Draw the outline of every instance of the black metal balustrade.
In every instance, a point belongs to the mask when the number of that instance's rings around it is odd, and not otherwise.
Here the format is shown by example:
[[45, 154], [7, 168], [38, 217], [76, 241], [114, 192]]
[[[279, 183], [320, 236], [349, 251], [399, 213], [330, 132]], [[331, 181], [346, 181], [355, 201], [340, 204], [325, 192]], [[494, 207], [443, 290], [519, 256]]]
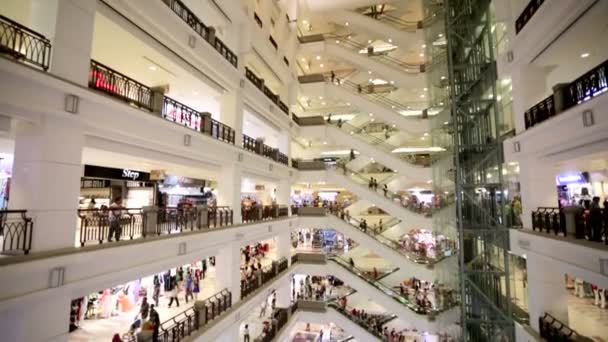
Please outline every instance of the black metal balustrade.
[[39, 67], [46, 71], [48, 70], [50, 64], [51, 48], [50, 40], [39, 33], [32, 30], [4, 16], [0, 15], [0, 54], [8, 55], [17, 60], [33, 66]]
[[258, 142], [255, 139], [244, 134], [243, 135], [243, 148], [249, 151], [256, 153], [256, 146]]
[[168, 234], [177, 234], [187, 231], [224, 227], [233, 225], [233, 213], [230, 207], [209, 207], [204, 210], [190, 207], [182, 208], [158, 208], [155, 224], [148, 221], [148, 217], [142, 208], [127, 208], [79, 209], [77, 213], [79, 220], [79, 237], [80, 245], [84, 246], [88, 243], [103, 243], [121, 240], [130, 240]]
[[0, 210], [0, 235], [2, 238], [2, 254], [28, 254], [31, 248], [32, 243], [33, 223], [32, 219], [27, 216], [27, 210]]
[[608, 92], [608, 59], [591, 70], [575, 80], [562, 87], [560, 86], [556, 87], [553, 94], [532, 107], [524, 113], [525, 125], [525, 129], [528, 129], [579, 104], [586, 102], [604, 93]]
[[[565, 237], [573, 231], [575, 239], [584, 239], [596, 242], [603, 242], [608, 245], [608, 208], [594, 208], [586, 209], [582, 207], [563, 208], [551, 207], [539, 207], [537, 210], [532, 212], [532, 227], [534, 231], [538, 230], [540, 232], [552, 233], [556, 235], [560, 234]], [[573, 215], [574, 221], [574, 227], [568, 229], [566, 215]], [[571, 213], [567, 213], [566, 210], [571, 210]]]
[[516, 34], [518, 34], [525, 26], [528, 23], [544, 2], [544, 0], [531, 0], [520, 15], [516, 20], [515, 27]]
[[163, 342], [178, 342], [193, 334], [197, 330], [204, 327], [216, 318], [232, 307], [232, 295], [226, 288], [212, 296], [201, 301], [196, 301], [194, 306], [187, 309], [161, 324], [159, 331], [159, 336], [158, 341]]
[[284, 205], [256, 205], [258, 204], [247, 207], [243, 205], [241, 209], [243, 223], [244, 222], [252, 222], [275, 219], [280, 217], [284, 217], [288, 216], [288, 207]]
[[[220, 140], [233, 144], [235, 143], [235, 131], [231, 127], [211, 118], [207, 119], [203, 116], [203, 127], [207, 127], [206, 122], [208, 119], [210, 122], [210, 131], [208, 134], [213, 137]], [[205, 130], [204, 133], [208, 133]]]
[[245, 69], [245, 74], [246, 78], [250, 81], [270, 99], [274, 103], [286, 114], [289, 115], [289, 108], [285, 103], [281, 101], [278, 95], [273, 93], [264, 83], [264, 79], [260, 78], [247, 67]]
[[269, 38], [269, 40], [271, 44], [275, 49], [276, 50], [278, 50], [278, 45], [274, 38], [270, 35]]
[[166, 96], [164, 98], [162, 113], [161, 112], [162, 117], [170, 121], [174, 122], [178, 124], [200, 132], [202, 126], [202, 117], [200, 113], [192, 108], [181, 103]]
[[152, 111], [153, 107], [153, 95], [150, 88], [134, 80], [129, 77], [110, 68], [96, 61], [91, 60], [89, 79], [89, 88], [95, 89], [103, 92], [111, 96], [124, 100], [138, 107]]
[[288, 156], [282, 153], [277, 149], [271, 147], [265, 144], [260, 140], [255, 139], [243, 133], [243, 148], [254, 153], [271, 159], [284, 165], [288, 165]]
[[220, 54], [236, 68], [238, 65], [238, 58], [219, 38], [215, 37], [215, 29], [208, 27], [180, 0], [162, 0], [169, 8], [189, 26], [202, 38], [215, 48]]
[[[274, 261], [272, 265], [268, 265], [260, 270], [255, 271], [252, 275], [245, 279], [241, 279], [241, 300], [245, 298], [252, 293], [261, 287], [265, 284], [273, 279], [284, 270], [287, 269], [287, 260], [284, 258], [279, 259], [281, 260], [275, 262]], [[274, 266], [276, 263], [276, 267]]]
[[541, 337], [548, 341], [565, 342], [584, 342], [588, 341], [591, 342], [592, 340], [586, 337], [580, 335], [569, 327], [551, 315], [546, 312], [543, 317], [539, 317], [539, 331]]

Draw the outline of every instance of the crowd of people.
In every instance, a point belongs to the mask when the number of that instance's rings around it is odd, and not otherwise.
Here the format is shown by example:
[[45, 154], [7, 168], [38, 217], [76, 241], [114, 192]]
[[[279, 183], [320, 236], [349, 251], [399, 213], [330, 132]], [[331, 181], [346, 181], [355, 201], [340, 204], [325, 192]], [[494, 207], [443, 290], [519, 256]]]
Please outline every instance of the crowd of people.
[[338, 294], [338, 287], [344, 286], [344, 283], [340, 280], [332, 276], [323, 277], [319, 276], [312, 276], [308, 275], [302, 278], [301, 278], [299, 282], [296, 281], [296, 277], [292, 277], [292, 301], [294, 302], [298, 300], [327, 301], [337, 298]]
[[432, 282], [421, 280], [412, 276], [412, 278], [407, 279], [398, 285], [398, 289], [401, 295], [407, 299], [414, 307], [417, 312], [424, 314], [443, 311], [455, 305], [456, 303], [455, 292], [441, 284], [438, 285]]
[[242, 248], [241, 249], [241, 280], [247, 283], [250, 283], [259, 279], [260, 279], [262, 271], [262, 261], [269, 249], [270, 248], [268, 243], [257, 243], [254, 245], [248, 245]]

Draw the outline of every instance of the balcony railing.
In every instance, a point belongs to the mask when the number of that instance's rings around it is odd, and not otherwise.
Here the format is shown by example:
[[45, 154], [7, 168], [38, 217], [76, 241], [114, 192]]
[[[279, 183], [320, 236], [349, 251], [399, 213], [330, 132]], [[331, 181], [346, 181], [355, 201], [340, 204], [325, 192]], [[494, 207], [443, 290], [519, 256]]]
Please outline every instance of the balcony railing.
[[[540, 232], [551, 233], [558, 235], [562, 235], [565, 237], [573, 235], [575, 239], [584, 239], [595, 242], [603, 242], [608, 245], [608, 214], [608, 207], [602, 208], [587, 208], [576, 206], [561, 208], [553, 207], [540, 207], [535, 211], [532, 212], [532, 228]], [[573, 226], [568, 225], [569, 220], [565, 219], [569, 215], [573, 215]]]
[[243, 222], [253, 222], [265, 220], [275, 219], [280, 217], [284, 217], [288, 216], [288, 210], [287, 206], [283, 205], [278, 205], [262, 205], [242, 206], [241, 209], [242, 218]]
[[282, 153], [277, 149], [271, 147], [265, 144], [260, 140], [255, 139], [243, 133], [243, 148], [247, 150], [257, 154], [271, 159], [284, 165], [288, 165], [288, 156]]
[[201, 114], [197, 111], [177, 101], [165, 96], [164, 99], [162, 113], [162, 117], [170, 121], [174, 122], [178, 124], [200, 132], [202, 124], [202, 118]]
[[518, 34], [525, 26], [528, 23], [544, 2], [544, 0], [530, 0], [530, 1], [524, 10], [516, 20], [515, 27], [516, 34]]
[[546, 312], [543, 317], [539, 317], [539, 328], [540, 336], [547, 341], [557, 341], [572, 342], [593, 341], [586, 337], [580, 335], [569, 327]]
[[278, 45], [274, 38], [271, 36], [269, 36], [269, 40], [271, 44], [275, 49], [276, 50], [278, 50]]
[[4, 16], [0, 15], [0, 54], [6, 54], [17, 60], [40, 68], [47, 72], [50, 64], [51, 48], [50, 40], [38, 33]]
[[287, 105], [281, 101], [278, 95], [273, 93], [264, 83], [264, 79], [260, 78], [247, 67], [245, 68], [246, 78], [250, 81], [270, 99], [274, 103], [286, 114], [289, 115], [289, 109]]
[[238, 65], [238, 58], [219, 38], [215, 37], [215, 30], [206, 26], [188, 7], [179, 0], [161, 0], [189, 26], [202, 38], [215, 48], [220, 54], [236, 68]]
[[27, 210], [2, 210], [0, 213], [0, 235], [2, 238], [2, 254], [28, 254], [31, 248], [32, 243], [33, 223], [32, 219], [27, 216]]
[[572, 82], [562, 87], [556, 87], [552, 95], [535, 105], [524, 113], [525, 125], [525, 129], [528, 129], [579, 104], [586, 102], [604, 93], [608, 92], [608, 59]]
[[232, 307], [232, 293], [225, 289], [202, 301], [196, 301], [194, 306], [187, 309], [162, 323], [159, 329], [158, 342], [178, 342], [193, 334], [197, 330], [203, 328], [220, 315]]
[[272, 264], [262, 268], [261, 270], [258, 270], [253, 273], [249, 277], [245, 279], [241, 279], [241, 299], [243, 299], [273, 279], [279, 274], [287, 268], [287, 260], [284, 258], [282, 258], [277, 261], [273, 261]]
[[142, 108], [152, 111], [153, 107], [153, 95], [150, 88], [134, 80], [127, 76], [104, 65], [91, 59], [89, 78], [89, 88], [95, 89], [103, 92], [113, 97], [118, 98], [136, 106]]
[[263, 28], [263, 23], [261, 19], [255, 11], [254, 14], [254, 20], [260, 28]]
[[172, 234], [177, 234], [187, 231], [191, 231], [229, 226], [233, 224], [233, 213], [229, 207], [210, 207], [205, 209], [189, 208], [158, 208], [155, 214], [145, 212], [142, 208], [79, 209], [77, 213], [79, 220], [80, 227], [78, 231], [80, 246], [92, 243], [103, 243], [122, 240], [131, 240], [153, 236]]

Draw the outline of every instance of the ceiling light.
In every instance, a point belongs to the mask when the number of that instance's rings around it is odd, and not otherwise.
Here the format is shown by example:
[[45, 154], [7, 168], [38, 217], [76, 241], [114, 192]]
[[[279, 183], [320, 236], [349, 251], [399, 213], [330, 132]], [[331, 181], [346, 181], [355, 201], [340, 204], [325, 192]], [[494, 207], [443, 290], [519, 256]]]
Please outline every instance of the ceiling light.
[[426, 44], [423, 44], [422, 47], [423, 49], [426, 48]]
[[506, 78], [508, 79], [503, 79], [501, 82], [501, 84], [505, 86], [510, 84], [511, 83], [511, 79]]
[[424, 136], [425, 136], [425, 137], [429, 135], [430, 134], [426, 132], [422, 135]]
[[323, 68], [324, 68], [324, 64], [320, 64], [320, 67]]
[[341, 42], [338, 40], [336, 40], [336, 44], [339, 44]]
[[422, 90], [427, 91], [428, 91], [428, 87], [427, 89], [426, 87]]
[[389, 43], [392, 43], [392, 39], [390, 37], [388, 40]]
[[198, 91], [194, 91], [193, 93], [195, 96], [199, 95], [199, 92]]
[[420, 57], [424, 57], [424, 53], [420, 53], [419, 55]]
[[369, 113], [369, 116], [372, 117], [373, 117], [373, 113]]
[[392, 127], [395, 128], [396, 126], [396, 124], [393, 124]]
[[425, 183], [430, 184], [432, 183], [432, 180], [429, 180]]
[[155, 65], [151, 65], [147, 68], [152, 71], [158, 70], [157, 69], [157, 67]]
[[349, 22], [345, 22], [345, 26], [349, 26]]
[[371, 78], [370, 77], [368, 81], [370, 82], [373, 82], [373, 79]]
[[352, 105], [348, 102], [345, 104], [348, 106]]
[[394, 84], [395, 83], [392, 79], [390, 82], [390, 84]]
[[321, 96], [318, 97], [320, 98], [318, 99], [323, 100], [323, 97]]
[[393, 108], [391, 109], [395, 109], [395, 106], [394, 105], [390, 106]]
[[321, 56], [316, 56], [316, 60], [320, 60], [321, 58]]
[[419, 139], [424, 140], [425, 140], [425, 137], [422, 137]]
[[443, 34], [440, 33], [439, 35], [438, 33], [438, 37], [441, 37], [439, 38], [443, 37]]
[[444, 80], [447, 78], [445, 76], [440, 76], [442, 77], [439, 79]]
[[368, 71], [368, 74], [372, 74], [372, 71]]
[[583, 53], [579, 56], [582, 58], [586, 58], [590, 56], [590, 54], [586, 52], [584, 53]]
[[352, 131], [349, 133], [352, 135], [355, 133]]
[[426, 95], [422, 94], [421, 93], [420, 98], [425, 98], [425, 96]]
[[376, 120], [373, 118], [369, 121], [374, 122]]
[[448, 125], [450, 123], [447, 121], [443, 123], [445, 124], [443, 125]]
[[439, 105], [442, 106], [445, 104], [443, 102], [439, 102]]
[[368, 44], [371, 44], [373, 42], [370, 40], [368, 40]]
[[320, 103], [324, 106], [326, 105], [326, 102], [324, 102]]
[[326, 145], [327, 145], [327, 141], [324, 141], [323, 144]]
[[307, 65], [305, 65], [306, 70], [307, 69], [309, 69], [311, 68]]
[[351, 35], [349, 35], [348, 34], [347, 39], [351, 39]]
[[303, 20], [302, 23], [304, 24], [308, 24], [308, 21], [307, 20]]
[[302, 63], [303, 62], [306, 62], [306, 59], [305, 58], [301, 58]]

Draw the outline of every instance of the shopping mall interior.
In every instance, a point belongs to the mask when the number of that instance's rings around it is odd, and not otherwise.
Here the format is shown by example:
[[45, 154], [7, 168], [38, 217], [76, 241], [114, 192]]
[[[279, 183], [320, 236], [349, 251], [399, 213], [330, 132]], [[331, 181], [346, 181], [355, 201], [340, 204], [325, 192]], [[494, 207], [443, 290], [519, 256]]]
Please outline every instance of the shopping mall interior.
[[176, 342], [183, 341], [256, 342], [309, 342], [376, 341], [399, 342], [539, 341], [608, 342], [608, 94], [608, 1], [512, 0], [0, 0], [0, 340], [20, 342]]

